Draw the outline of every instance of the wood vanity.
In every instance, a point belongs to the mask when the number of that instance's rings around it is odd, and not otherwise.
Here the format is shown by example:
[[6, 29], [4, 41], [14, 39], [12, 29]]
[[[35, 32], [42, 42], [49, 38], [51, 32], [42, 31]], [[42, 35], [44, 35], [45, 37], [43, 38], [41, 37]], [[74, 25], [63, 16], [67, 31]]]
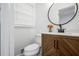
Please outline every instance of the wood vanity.
[[73, 34], [57, 33], [58, 34], [52, 33], [43, 33], [42, 36], [42, 55], [45, 56], [79, 56], [79, 36], [77, 33], [77, 35], [73, 33]]

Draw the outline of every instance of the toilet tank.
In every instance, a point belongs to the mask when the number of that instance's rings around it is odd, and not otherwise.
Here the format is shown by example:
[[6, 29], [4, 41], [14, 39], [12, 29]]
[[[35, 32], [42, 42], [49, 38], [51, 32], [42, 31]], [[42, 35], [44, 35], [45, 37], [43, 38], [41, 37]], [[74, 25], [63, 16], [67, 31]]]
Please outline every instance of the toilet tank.
[[41, 47], [42, 43], [41, 38], [41, 34], [36, 34], [35, 37], [35, 42], [39, 44]]

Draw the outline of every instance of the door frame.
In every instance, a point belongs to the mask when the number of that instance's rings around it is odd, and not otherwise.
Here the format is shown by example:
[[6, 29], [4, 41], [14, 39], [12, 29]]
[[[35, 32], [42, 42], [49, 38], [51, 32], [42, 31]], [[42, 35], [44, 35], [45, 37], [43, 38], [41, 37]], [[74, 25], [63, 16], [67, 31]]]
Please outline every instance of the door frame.
[[1, 56], [14, 56], [14, 18], [15, 20], [14, 13], [14, 4], [12, 3], [1, 3]]

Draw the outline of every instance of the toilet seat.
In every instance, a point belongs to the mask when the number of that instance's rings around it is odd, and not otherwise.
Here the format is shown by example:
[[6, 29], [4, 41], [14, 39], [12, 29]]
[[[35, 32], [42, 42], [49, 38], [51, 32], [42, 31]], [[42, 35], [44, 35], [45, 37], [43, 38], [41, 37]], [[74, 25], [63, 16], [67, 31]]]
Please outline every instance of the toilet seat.
[[40, 46], [36, 43], [32, 43], [34, 44], [31, 44], [25, 47], [24, 50], [24, 55], [27, 56], [33, 56], [37, 54], [38, 54]]
[[34, 43], [32, 44], [31, 44], [24, 48], [26, 49], [23, 50], [27, 51], [31, 51], [36, 49], [40, 46], [38, 44]]

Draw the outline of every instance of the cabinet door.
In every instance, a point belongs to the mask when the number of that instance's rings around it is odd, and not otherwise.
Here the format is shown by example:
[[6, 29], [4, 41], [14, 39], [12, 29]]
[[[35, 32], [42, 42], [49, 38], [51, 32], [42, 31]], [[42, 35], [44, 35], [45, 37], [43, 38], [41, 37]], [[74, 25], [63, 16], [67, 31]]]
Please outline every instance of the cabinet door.
[[62, 50], [64, 49], [61, 49], [61, 45], [63, 44], [61, 44], [63, 37], [60, 35], [58, 35], [58, 39], [56, 41], [56, 56], [62, 56], [63, 54]]
[[64, 56], [79, 56], [79, 37], [75, 37], [67, 36], [63, 36], [63, 39], [60, 39], [59, 42], [59, 51], [58, 49], [59, 55]]
[[45, 56], [50, 56], [54, 55], [52, 56], [56, 55], [56, 50], [55, 48], [56, 44], [55, 46], [56, 42], [55, 43], [56, 36], [54, 36], [47, 34], [43, 34], [42, 37], [42, 55]]

